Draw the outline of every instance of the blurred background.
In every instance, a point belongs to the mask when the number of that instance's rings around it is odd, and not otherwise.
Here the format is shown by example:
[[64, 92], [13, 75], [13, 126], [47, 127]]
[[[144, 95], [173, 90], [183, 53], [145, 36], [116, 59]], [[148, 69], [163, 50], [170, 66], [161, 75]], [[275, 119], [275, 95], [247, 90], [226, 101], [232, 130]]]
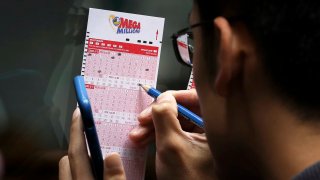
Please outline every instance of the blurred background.
[[[69, 127], [72, 113], [76, 106], [72, 82], [72, 78], [80, 73], [88, 12], [89, 7], [133, 13], [166, 18], [157, 87], [162, 91], [170, 89], [186, 89], [191, 69], [183, 66], [176, 61], [170, 38], [171, 34], [178, 30], [188, 26], [188, 14], [191, 10], [192, 0], [163, 0], [159, 1], [153, 0], [31, 0], [27, 1], [15, 0], [1, 2], [0, 23], [1, 21], [0, 32], [1, 36], [0, 41], [0, 180], [3, 173], [3, 179], [58, 179], [58, 161], [66, 153], [69, 135]], [[146, 179], [153, 179], [152, 170], [148, 170]]]

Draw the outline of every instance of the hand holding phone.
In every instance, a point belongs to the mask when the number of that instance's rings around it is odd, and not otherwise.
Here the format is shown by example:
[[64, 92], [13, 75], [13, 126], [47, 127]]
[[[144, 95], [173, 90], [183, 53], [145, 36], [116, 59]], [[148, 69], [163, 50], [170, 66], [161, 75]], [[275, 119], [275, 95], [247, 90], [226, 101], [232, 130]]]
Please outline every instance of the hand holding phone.
[[90, 155], [91, 155], [92, 169], [96, 179], [101, 180], [103, 179], [103, 159], [99, 141], [95, 126], [90, 102], [87, 93], [85, 85], [83, 76], [76, 76], [74, 79], [74, 87], [76, 92], [76, 96], [79, 107], [81, 113], [82, 119], [84, 126], [84, 130], [87, 141], [89, 147]]

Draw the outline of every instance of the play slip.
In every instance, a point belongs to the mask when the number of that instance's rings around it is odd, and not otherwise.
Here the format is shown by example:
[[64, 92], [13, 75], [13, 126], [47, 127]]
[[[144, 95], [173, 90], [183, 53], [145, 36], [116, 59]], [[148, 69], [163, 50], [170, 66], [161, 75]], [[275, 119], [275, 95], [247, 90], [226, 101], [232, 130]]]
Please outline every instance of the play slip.
[[132, 180], [139, 180], [144, 179], [147, 150], [146, 148], [138, 148], [128, 139], [128, 134], [134, 127], [138, 125], [137, 115], [154, 100], [138, 86], [138, 83], [149, 85], [153, 87], [156, 86], [164, 24], [164, 18], [155, 17], [90, 8], [89, 13], [82, 67], [81, 73], [84, 77], [87, 91], [90, 99], [94, 118], [102, 152], [104, 157], [109, 153], [114, 152], [118, 152], [121, 156], [125, 170], [127, 179]]

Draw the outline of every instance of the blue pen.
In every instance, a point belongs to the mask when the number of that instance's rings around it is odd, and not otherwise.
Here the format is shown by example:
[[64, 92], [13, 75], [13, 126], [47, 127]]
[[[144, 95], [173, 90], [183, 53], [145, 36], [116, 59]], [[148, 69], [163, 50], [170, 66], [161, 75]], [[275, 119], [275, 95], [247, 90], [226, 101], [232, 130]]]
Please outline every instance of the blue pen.
[[[204, 124], [202, 118], [201, 118], [197, 115], [186, 108], [179, 104], [177, 104], [178, 108], [178, 112], [187, 119], [194, 123], [196, 125], [201, 128], [204, 128]], [[151, 96], [155, 98], [156, 98], [162, 93], [156, 89], [151, 87], [147, 85], [137, 84], [140, 86]]]

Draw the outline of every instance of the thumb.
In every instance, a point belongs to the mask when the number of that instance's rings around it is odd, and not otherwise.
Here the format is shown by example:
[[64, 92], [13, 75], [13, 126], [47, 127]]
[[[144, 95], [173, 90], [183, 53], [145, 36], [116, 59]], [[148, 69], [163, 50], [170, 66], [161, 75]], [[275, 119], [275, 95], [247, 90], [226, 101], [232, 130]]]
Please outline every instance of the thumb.
[[118, 153], [112, 153], [105, 158], [104, 163], [104, 179], [107, 180], [125, 180], [126, 178], [124, 169], [121, 161], [120, 156]]
[[167, 92], [164, 93], [163, 93], [157, 98], [156, 102], [152, 107], [152, 118], [154, 123], [156, 138], [157, 142], [158, 141], [167, 137], [170, 138], [172, 134], [176, 134], [176, 133], [181, 131], [181, 127], [178, 119], [177, 118], [178, 113], [177, 109], [177, 105], [176, 101], [174, 97], [171, 93]]

